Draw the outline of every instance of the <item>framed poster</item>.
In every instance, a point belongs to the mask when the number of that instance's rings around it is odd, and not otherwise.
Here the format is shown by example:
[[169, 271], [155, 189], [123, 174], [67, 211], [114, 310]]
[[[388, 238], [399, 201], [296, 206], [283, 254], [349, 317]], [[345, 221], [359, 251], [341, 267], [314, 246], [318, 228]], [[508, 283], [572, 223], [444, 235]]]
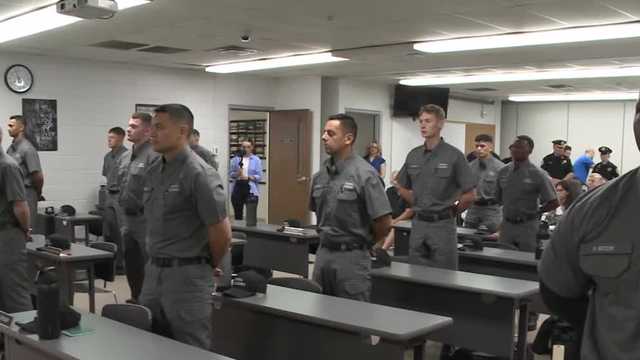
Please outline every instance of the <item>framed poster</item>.
[[22, 112], [27, 122], [27, 126], [26, 133], [38, 151], [58, 151], [58, 135], [57, 126], [58, 122], [57, 113], [57, 100], [47, 99], [28, 99], [24, 98], [22, 101]]
[[144, 112], [153, 115], [154, 110], [160, 105], [148, 104], [136, 104], [135, 107], [135, 112]]

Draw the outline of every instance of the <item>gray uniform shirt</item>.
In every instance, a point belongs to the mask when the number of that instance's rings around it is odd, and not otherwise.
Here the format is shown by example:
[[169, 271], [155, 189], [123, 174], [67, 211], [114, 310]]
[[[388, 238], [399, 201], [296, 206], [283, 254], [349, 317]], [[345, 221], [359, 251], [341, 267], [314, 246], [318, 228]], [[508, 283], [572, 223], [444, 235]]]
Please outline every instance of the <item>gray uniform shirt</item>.
[[24, 138], [14, 140], [7, 150], [7, 154], [15, 159], [22, 171], [23, 180], [26, 187], [31, 187], [32, 183], [30, 175], [35, 172], [41, 172], [42, 170], [40, 160], [37, 151], [30, 141]]
[[545, 204], [557, 197], [553, 186], [547, 174], [540, 168], [528, 161], [525, 161], [516, 168], [516, 163], [512, 162], [508, 164], [499, 171], [496, 195], [496, 199], [503, 205], [503, 214], [505, 218], [511, 219], [521, 217], [532, 217], [538, 213], [539, 204]]
[[367, 246], [372, 246], [374, 241], [372, 231], [373, 220], [391, 213], [391, 208], [382, 183], [374, 168], [361, 157], [351, 154], [348, 158], [334, 163], [332, 158], [327, 159], [322, 166], [320, 171], [313, 176], [310, 203], [310, 209], [316, 213], [321, 242], [355, 243]]
[[476, 189], [478, 199], [491, 200], [496, 200], [496, 191], [498, 174], [499, 170], [506, 166], [506, 164], [492, 156], [490, 156], [486, 159], [476, 159], [469, 164], [474, 177], [478, 181]]
[[145, 176], [144, 199], [144, 212], [147, 223], [147, 246], [150, 257], [175, 257], [179, 258], [198, 257], [210, 257], [207, 230], [208, 225], [219, 223], [226, 218], [226, 196], [220, 176], [214, 169], [187, 147], [182, 150], [172, 161], [166, 161], [163, 157], [151, 165]]
[[399, 184], [403, 187], [413, 191], [414, 204], [413, 208], [416, 212], [431, 213], [438, 213], [450, 208], [462, 193], [470, 191], [475, 187], [476, 183], [468, 163], [463, 153], [453, 146], [442, 140], [435, 148], [429, 151], [424, 145], [414, 148], [408, 155], [399, 175]]
[[106, 187], [108, 191], [120, 191], [122, 184], [125, 181], [124, 176], [126, 172], [126, 168], [130, 154], [127, 148], [121, 145], [120, 147], [113, 149], [105, 155], [103, 162], [102, 174], [106, 179], [107, 182]]
[[143, 201], [144, 177], [151, 164], [159, 159], [160, 155], [153, 150], [152, 145], [148, 141], [135, 147], [129, 152], [131, 156], [128, 162], [128, 168], [126, 172], [124, 183], [122, 185], [122, 191], [120, 199], [120, 203], [128, 215], [141, 214], [144, 206]]
[[216, 170], [218, 170], [218, 164], [215, 160], [215, 155], [210, 151], [206, 148], [198, 144], [193, 144], [195, 145], [190, 145], [191, 149], [199, 156], [208, 164], [214, 168]]
[[20, 168], [14, 159], [10, 157], [0, 147], [0, 230], [8, 226], [18, 226], [18, 222], [14, 214], [14, 210], [13, 205], [15, 201], [25, 201], [26, 199], [22, 175]]
[[545, 249], [539, 267], [540, 280], [557, 294], [567, 298], [590, 297], [583, 338], [581, 360], [615, 359], [634, 359], [640, 354], [640, 342], [638, 338], [638, 325], [640, 321], [640, 247], [637, 239], [640, 190], [640, 170], [636, 168], [614, 181], [608, 183], [586, 194], [573, 203], [556, 229], [550, 242]]

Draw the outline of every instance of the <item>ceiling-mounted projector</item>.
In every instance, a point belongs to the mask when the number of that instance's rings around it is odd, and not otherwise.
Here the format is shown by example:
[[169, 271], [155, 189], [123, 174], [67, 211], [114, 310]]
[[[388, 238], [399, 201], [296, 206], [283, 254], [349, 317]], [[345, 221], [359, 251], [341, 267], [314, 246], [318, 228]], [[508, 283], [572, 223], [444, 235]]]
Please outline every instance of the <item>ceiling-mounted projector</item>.
[[113, 0], [59, 0], [56, 5], [58, 13], [65, 15], [77, 17], [85, 19], [107, 19], [113, 17], [118, 10], [117, 2]]

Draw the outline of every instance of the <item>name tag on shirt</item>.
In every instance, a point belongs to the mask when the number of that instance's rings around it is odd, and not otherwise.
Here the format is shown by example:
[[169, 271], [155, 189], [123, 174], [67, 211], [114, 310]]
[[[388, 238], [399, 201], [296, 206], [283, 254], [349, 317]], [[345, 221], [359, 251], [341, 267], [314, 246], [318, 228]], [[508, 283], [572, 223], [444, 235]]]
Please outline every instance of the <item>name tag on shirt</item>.
[[136, 166], [139, 168], [144, 168], [145, 166], [145, 164], [143, 163], [138, 163]]
[[179, 192], [180, 190], [180, 186], [177, 184], [173, 184], [172, 186], [171, 184], [167, 190], [167, 192]]
[[355, 184], [354, 184], [351, 182], [345, 182], [342, 186], [342, 191], [349, 190], [355, 190], [356, 188]]
[[437, 166], [438, 169], [447, 169], [449, 168], [449, 164], [445, 163], [439, 163]]
[[535, 182], [530, 178], [526, 178], [522, 181], [525, 183], [529, 184], [533, 184]]
[[610, 245], [594, 245], [591, 250], [595, 253], [608, 253], [615, 252], [616, 250], [616, 246], [612, 244]]

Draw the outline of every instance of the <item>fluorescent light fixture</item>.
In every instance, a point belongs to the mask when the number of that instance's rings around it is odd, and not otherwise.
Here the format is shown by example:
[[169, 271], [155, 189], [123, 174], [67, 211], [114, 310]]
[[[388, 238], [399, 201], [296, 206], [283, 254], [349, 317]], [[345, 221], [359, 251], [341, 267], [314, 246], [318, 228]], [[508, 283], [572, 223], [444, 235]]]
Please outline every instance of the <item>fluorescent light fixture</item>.
[[441, 53], [476, 50], [530, 46], [608, 40], [640, 37], [640, 22], [572, 28], [553, 30], [484, 36], [423, 42], [414, 44], [414, 49], [424, 52], [433, 53]]
[[223, 73], [230, 73], [269, 69], [285, 67], [289, 67], [332, 62], [345, 61], [349, 59], [332, 56], [332, 52], [323, 52], [325, 53], [320, 53], [272, 58], [251, 61], [217, 64], [206, 67], [206, 72]]
[[[0, 22], [0, 43], [9, 41], [39, 33], [72, 24], [84, 20], [80, 18], [58, 14], [56, 8], [56, 4], [52, 5], [19, 15]], [[119, 9], [122, 10], [136, 6], [145, 4], [150, 2], [145, 0], [118, 0]]]
[[429, 76], [400, 80], [400, 84], [412, 86], [447, 85], [478, 83], [487, 83], [510, 82], [561, 79], [577, 79], [600, 78], [625, 77], [636, 77], [640, 76], [640, 66], [635, 67], [621, 67], [571, 68], [555, 70], [541, 71], [531, 71], [503, 72], [463, 75], [441, 76]]
[[639, 95], [637, 90], [633, 92], [591, 92], [573, 93], [551, 94], [531, 94], [509, 95], [508, 100], [516, 102], [542, 102], [565, 101], [595, 101], [618, 100], [638, 100]]

